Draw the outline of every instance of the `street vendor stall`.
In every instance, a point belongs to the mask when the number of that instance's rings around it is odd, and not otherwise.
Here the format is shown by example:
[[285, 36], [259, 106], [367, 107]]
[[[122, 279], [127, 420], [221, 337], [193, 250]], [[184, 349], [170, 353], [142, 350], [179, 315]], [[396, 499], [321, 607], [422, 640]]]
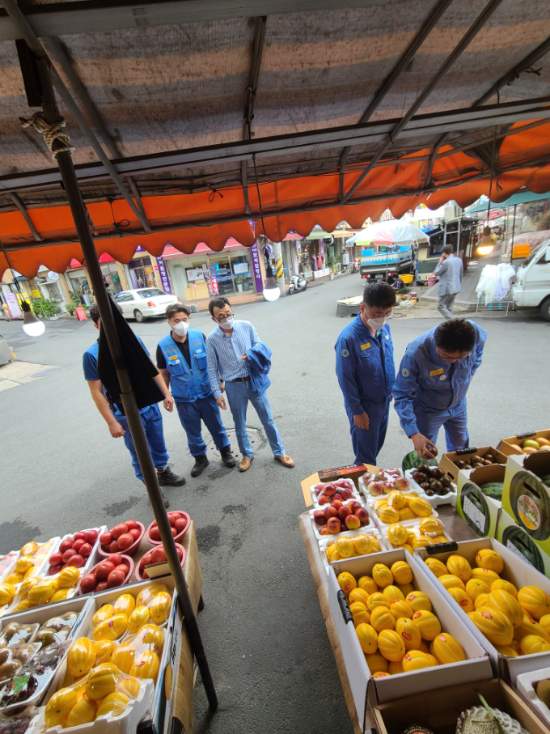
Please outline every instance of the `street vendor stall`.
[[[21, 616], [2, 627], [10, 678], [0, 682], [6, 705], [17, 709], [36, 693], [38, 731], [55, 730], [70, 719], [74, 731], [136, 731], [159, 696], [161, 676], [154, 685], [123, 669], [136, 652], [170, 656], [176, 679], [164, 678], [184, 729], [192, 731], [192, 661], [196, 661], [212, 712], [218, 703], [196, 617], [201, 587], [192, 584], [193, 549], [175, 541], [138, 415], [139, 389], [130, 374], [136, 351], [121, 349], [121, 335], [98, 261], [101, 253], [128, 264], [138, 247], [157, 258], [167, 245], [190, 254], [200, 242], [219, 252], [231, 236], [251, 247], [260, 235], [279, 243], [291, 230], [306, 237], [317, 224], [330, 233], [343, 220], [358, 230], [368, 216], [376, 220], [387, 207], [398, 217], [420, 202], [435, 208], [453, 197], [462, 207], [486, 193], [504, 199], [528, 181], [533, 191], [550, 189], [548, 70], [526, 74], [550, 49], [547, 24], [539, 5], [488, 1], [478, 7], [449, 0], [374, 4], [371, 2], [0, 2], [0, 57], [3, 69], [0, 110], [0, 276], [7, 270], [32, 279], [42, 266], [63, 273], [75, 259], [86, 267], [172, 581], [149, 601], [156, 608], [171, 598], [168, 632], [149, 631], [150, 639], [130, 640], [139, 647], [117, 652], [117, 671], [97, 658], [99, 646], [81, 642], [81, 661], [94, 659], [81, 684], [76, 663], [69, 681], [62, 666], [72, 647], [46, 659], [33, 644], [37, 634], [66, 631], [63, 643], [100, 635], [115, 644], [129, 633], [116, 604], [148, 608], [146, 588], [127, 586], [131, 600], [100, 586], [112, 576], [121, 587], [148, 564], [126, 553], [138, 539], [130, 525], [107, 545], [107, 552], [121, 555], [103, 581], [107, 561], [99, 561], [102, 535], [115, 529], [90, 528], [57, 538], [2, 560], [5, 610]], [[399, 509], [376, 507], [371, 511], [355, 485], [350, 500], [360, 505], [331, 524], [351, 523], [351, 533], [370, 526], [373, 553], [391, 553], [391, 561], [413, 566], [415, 579], [438, 598], [433, 602], [442, 623], [454, 630], [449, 604], [419, 560], [412, 557], [429, 533], [449, 541], [454, 533], [427, 490]], [[307, 517], [309, 552], [315, 560], [339, 640], [333, 562], [345, 564]], [[353, 638], [340, 643], [344, 665], [348, 641], [362, 673], [350, 682], [358, 724], [364, 728], [366, 696], [388, 690], [388, 680], [367, 687], [364, 661]], [[477, 680], [490, 679], [488, 656], [469, 630], [455, 637], [468, 653], [468, 662], [448, 682], [461, 684], [472, 671]], [[18, 672], [38, 655], [38, 666], [50, 678], [39, 694], [35, 672], [25, 671], [24, 681]], [[505, 687], [484, 688], [516, 711], [516, 698]], [[15, 633], [31, 646], [18, 658], [8, 644]], [[24, 307], [27, 330], [34, 321], [29, 303]], [[396, 531], [391, 510], [404, 513]], [[168, 726], [170, 709], [165, 701], [162, 726]], [[125, 535], [126, 548], [108, 550]], [[415, 695], [415, 686], [406, 686], [400, 693]]]

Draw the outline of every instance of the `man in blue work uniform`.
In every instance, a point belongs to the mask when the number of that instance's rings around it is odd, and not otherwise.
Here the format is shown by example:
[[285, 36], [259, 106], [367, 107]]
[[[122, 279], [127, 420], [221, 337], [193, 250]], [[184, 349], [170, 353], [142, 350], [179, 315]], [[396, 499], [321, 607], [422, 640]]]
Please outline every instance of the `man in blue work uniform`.
[[350, 424], [350, 429], [356, 464], [376, 464], [377, 456], [383, 445], [386, 435], [391, 397], [395, 373], [391, 332], [387, 321], [396, 302], [395, 290], [386, 283], [376, 283], [365, 287], [359, 315], [343, 329], [336, 343], [336, 373], [344, 398], [345, 408]]
[[187, 435], [190, 453], [196, 460], [191, 472], [191, 477], [198, 477], [209, 464], [206, 454], [206, 445], [201, 434], [201, 422], [204, 421], [221, 455], [222, 461], [225, 466], [232, 468], [236, 463], [231, 451], [230, 441], [222, 421], [220, 411], [211, 389], [207, 369], [206, 337], [202, 332], [189, 328], [190, 310], [182, 304], [174, 304], [167, 307], [166, 315], [171, 332], [159, 342], [156, 353], [157, 365], [166, 384], [170, 388], [175, 401], [181, 423]]
[[412, 441], [416, 452], [424, 458], [433, 458], [437, 453], [436, 443], [439, 430], [443, 425], [445, 430], [447, 451], [454, 451], [469, 447], [466, 394], [474, 373], [480, 365], [487, 336], [485, 331], [472, 321], [461, 319], [450, 319], [418, 337], [408, 345], [400, 366], [393, 390], [395, 405], [403, 430]]
[[[93, 400], [99, 412], [105, 421], [113, 438], [123, 437], [127, 448], [130, 453], [135, 475], [139, 480], [143, 481], [143, 476], [130, 432], [128, 428], [127, 420], [120, 406], [111, 400], [107, 396], [99, 375], [98, 366], [99, 342], [95, 341], [83, 354], [83, 371]], [[176, 475], [169, 467], [169, 458], [164, 439], [162, 418], [158, 404], [153, 404], [140, 409], [140, 413], [143, 426], [160, 485], [174, 487], [183, 486], [186, 481], [184, 477]], [[170, 412], [173, 408], [174, 402], [160, 374], [156, 374], [155, 381], [164, 396], [164, 406]], [[98, 307], [93, 304], [90, 310], [90, 316], [99, 331], [101, 325]], [[164, 498], [165, 505], [168, 506], [168, 501]], [[145, 350], [145, 345], [140, 341]]]

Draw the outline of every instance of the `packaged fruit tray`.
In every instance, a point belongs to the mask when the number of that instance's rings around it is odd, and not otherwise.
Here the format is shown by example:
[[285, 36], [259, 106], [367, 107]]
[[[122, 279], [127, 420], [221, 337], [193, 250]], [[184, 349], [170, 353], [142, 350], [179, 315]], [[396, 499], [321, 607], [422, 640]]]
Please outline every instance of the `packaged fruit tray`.
[[489, 653], [502, 674], [508, 676], [514, 684], [518, 675], [550, 665], [550, 580], [537, 571], [523, 559], [493, 539], [484, 538], [456, 543], [452, 550], [445, 549], [444, 553], [428, 553], [421, 551], [419, 556], [446, 594], [457, 613]]
[[[173, 539], [177, 542], [181, 543], [191, 524], [191, 517], [187, 512], [175, 510], [167, 513]], [[158, 526], [155, 520], [148, 527], [145, 535], [148, 542], [152, 545], [156, 545], [162, 543]]]
[[51, 576], [56, 574], [65, 567], [72, 566], [81, 569], [81, 575], [85, 575], [90, 568], [95, 565], [98, 554], [99, 544], [99, 536], [107, 527], [101, 526], [67, 534], [61, 538], [54, 548], [52, 553], [49, 557], [45, 569], [45, 575]]
[[319, 538], [336, 535], [344, 531], [351, 530], [358, 530], [361, 528], [372, 527], [372, 525], [369, 514], [363, 503], [356, 499], [352, 499], [340, 504], [343, 506], [333, 505], [315, 509], [309, 511], [310, 516], [316, 537]]
[[403, 493], [395, 492], [381, 498], [370, 500], [367, 504], [369, 511], [373, 516], [376, 523], [380, 528], [384, 529], [396, 523], [402, 523], [418, 519], [423, 519], [429, 517], [437, 517], [438, 513], [429, 502], [427, 498], [419, 496], [415, 492]]
[[[319, 547], [325, 561], [329, 563], [339, 560], [380, 552], [388, 549], [380, 533], [375, 528], [367, 527], [357, 531], [348, 531], [340, 533], [333, 537], [325, 536], [320, 540]], [[335, 547], [335, 551], [327, 551], [331, 547]]]
[[311, 492], [314, 508], [322, 508], [335, 502], [342, 502], [350, 500], [361, 500], [360, 496], [352, 480], [344, 478], [331, 482], [322, 482], [317, 484], [312, 487]]
[[518, 691], [550, 729], [550, 666], [539, 670], [519, 675], [517, 679], [517, 687]]
[[[91, 617], [92, 607], [88, 600], [76, 599], [61, 603], [52, 608], [42, 608], [3, 618], [0, 624], [0, 659], [9, 657], [1, 666], [11, 666], [11, 674], [6, 676], [7, 671], [2, 672], [3, 678], [0, 683], [0, 711], [4, 714], [10, 714], [26, 706], [39, 704], [50, 688], [58, 683], [65, 661], [68, 647]], [[11, 701], [5, 705], [5, 701]]]
[[0, 617], [13, 611], [13, 603], [24, 581], [38, 576], [47, 565], [47, 559], [55, 545], [59, 543], [60, 538], [58, 536], [42, 543], [32, 541], [27, 543], [18, 551], [14, 551], [8, 555], [14, 557], [0, 584]]
[[[121, 701], [117, 700], [114, 710], [110, 705], [112, 701], [104, 680], [92, 696], [92, 706], [86, 713], [87, 717], [84, 730], [92, 732], [110, 732], [113, 715], [120, 717], [117, 725], [123, 725], [122, 731], [132, 733], [137, 730], [137, 724], [147, 712], [141, 707], [137, 717], [132, 714], [134, 700], [139, 700], [139, 696], [129, 694], [126, 686], [147, 683], [150, 687], [147, 709], [149, 713], [158, 689], [162, 689], [173, 649], [172, 636], [178, 634], [174, 627], [174, 616], [176, 609], [176, 598], [171, 584], [166, 581], [135, 584], [120, 590], [112, 590], [98, 594], [90, 600], [91, 612], [68, 651], [55, 693], [50, 698], [46, 707], [45, 716], [48, 720], [48, 704], [50, 719], [55, 713], [55, 696], [64, 703], [68, 686], [88, 687], [90, 680], [114, 669], [116, 675], [127, 676], [124, 690], [128, 695]], [[71, 732], [68, 716], [76, 715], [78, 711], [70, 714], [65, 707], [58, 716], [65, 728], [52, 726], [48, 731]]]
[[[389, 548], [393, 549], [402, 547], [411, 552], [429, 545], [437, 545], [451, 541], [450, 537], [446, 531], [443, 524], [438, 516], [407, 521], [387, 526], [380, 526], [380, 531], [385, 542]], [[401, 542], [407, 537], [405, 543]]]
[[144, 524], [136, 520], [127, 520], [103, 531], [99, 537], [99, 547], [98, 552], [99, 556], [106, 558], [113, 554], [121, 554], [132, 557], [137, 553], [145, 532]]
[[132, 558], [126, 555], [113, 553], [103, 558], [84, 575], [80, 580], [77, 593], [82, 594], [96, 593], [115, 588], [120, 587], [128, 583], [132, 577], [134, 570], [134, 562]]
[[[444, 475], [438, 467], [428, 467], [406, 470], [405, 475], [410, 482], [412, 489], [424, 497], [435, 507], [445, 504], [450, 504], [455, 505], [457, 492], [456, 483], [449, 477]], [[421, 483], [414, 478], [418, 475], [421, 480], [423, 475], [426, 475], [426, 479]], [[432, 480], [438, 484], [429, 486]]]
[[[136, 579], [141, 581], [151, 579], [170, 574], [170, 571], [164, 546], [163, 544], [157, 544], [143, 555], [139, 562], [136, 562], [134, 574]], [[186, 549], [176, 541], [176, 551], [182, 568], [184, 567], [186, 559]]]
[[375, 473], [368, 472], [359, 478], [358, 483], [359, 489], [364, 496], [368, 499], [383, 497], [393, 491], [397, 491], [406, 493], [411, 491], [411, 485], [400, 469], [382, 469]]
[[358, 680], [362, 678], [365, 704], [368, 690], [373, 686], [380, 703], [412, 693], [431, 691], [443, 679], [448, 683], [470, 683], [491, 677], [490, 662], [482, 647], [456, 617], [430, 576], [416, 565], [412, 556], [400, 549], [357, 558], [333, 562], [329, 571], [329, 601], [340, 645], [357, 706], [363, 711]]

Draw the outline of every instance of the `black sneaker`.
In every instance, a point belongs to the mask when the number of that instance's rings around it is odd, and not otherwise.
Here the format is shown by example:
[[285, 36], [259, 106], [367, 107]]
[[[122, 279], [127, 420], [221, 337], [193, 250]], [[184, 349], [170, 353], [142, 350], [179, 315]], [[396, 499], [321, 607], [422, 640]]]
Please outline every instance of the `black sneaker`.
[[226, 447], [220, 452], [221, 456], [222, 462], [226, 467], [233, 468], [236, 466], [236, 461], [233, 455], [230, 447]]
[[174, 474], [170, 467], [166, 467], [164, 470], [157, 469], [157, 473], [159, 484], [162, 486], [166, 486], [179, 487], [185, 485], [186, 481], [185, 477]]
[[200, 455], [195, 457], [195, 463], [190, 472], [191, 476], [195, 478], [199, 476], [206, 468], [209, 464], [208, 458], [204, 455]]

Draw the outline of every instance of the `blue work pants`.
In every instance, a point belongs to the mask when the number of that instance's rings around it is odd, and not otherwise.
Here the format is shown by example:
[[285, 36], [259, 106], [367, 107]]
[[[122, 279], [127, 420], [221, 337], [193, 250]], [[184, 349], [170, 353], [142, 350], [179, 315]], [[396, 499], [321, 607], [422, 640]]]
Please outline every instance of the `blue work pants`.
[[176, 402], [179, 417], [182, 425], [187, 435], [189, 450], [193, 457], [206, 455], [207, 448], [201, 433], [201, 420], [205, 423], [219, 451], [230, 447], [230, 442], [223, 424], [220, 411], [213, 396], [205, 397], [191, 402]]
[[[152, 458], [155, 467], [161, 470], [167, 468], [169, 461], [169, 455], [167, 451], [164, 437], [162, 417], [158, 405], [152, 405], [139, 412]], [[135, 474], [138, 479], [143, 481], [143, 477], [131, 434], [129, 430], [127, 419], [124, 415], [116, 415], [118, 421], [125, 430], [124, 441], [130, 454]]]
[[250, 382], [233, 381], [235, 382], [227, 382], [225, 387], [227, 397], [234, 421], [240, 451], [243, 456], [253, 457], [253, 450], [248, 436], [246, 420], [248, 403], [251, 402], [264, 428], [274, 456], [281, 456], [285, 454], [283, 442], [273, 418], [271, 408], [266, 391], [261, 394], [255, 393], [250, 390]]
[[437, 440], [439, 430], [443, 425], [445, 432], [447, 451], [454, 451], [463, 449], [469, 447], [469, 438], [467, 424], [467, 407], [465, 399], [456, 406], [447, 410], [435, 412], [429, 412], [425, 410], [420, 406], [415, 406], [415, 413], [419, 431], [431, 441], [435, 444]]
[[355, 426], [352, 411], [346, 408], [350, 424], [350, 430], [352, 441], [352, 445], [355, 456], [354, 463], [357, 465], [365, 463], [376, 465], [378, 455], [384, 443], [387, 430], [389, 415], [390, 401], [388, 400], [382, 403], [369, 403], [364, 405], [364, 411], [369, 415], [369, 429], [365, 430]]

